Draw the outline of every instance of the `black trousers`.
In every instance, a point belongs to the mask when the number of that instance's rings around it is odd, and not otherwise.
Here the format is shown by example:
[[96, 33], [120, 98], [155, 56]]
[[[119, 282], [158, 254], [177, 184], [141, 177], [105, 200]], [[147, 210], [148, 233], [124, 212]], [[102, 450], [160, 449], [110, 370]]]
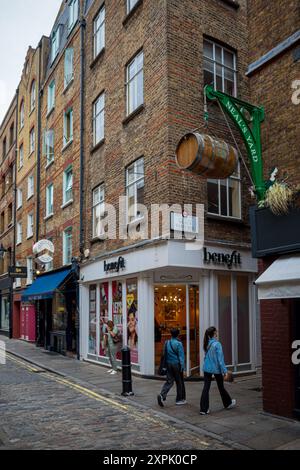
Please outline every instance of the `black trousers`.
[[167, 380], [163, 387], [161, 391], [161, 395], [165, 401], [167, 396], [167, 395], [170, 390], [173, 386], [176, 381], [177, 393], [176, 398], [176, 402], [178, 402], [186, 399], [186, 394], [184, 380], [183, 373], [179, 364], [167, 364]]
[[209, 393], [211, 385], [212, 377], [214, 375], [217, 383], [218, 387], [223, 403], [224, 407], [227, 408], [233, 402], [229, 394], [224, 387], [224, 379], [222, 374], [210, 374], [205, 372], [204, 375], [204, 386], [200, 402], [200, 411], [206, 413], [209, 409]]

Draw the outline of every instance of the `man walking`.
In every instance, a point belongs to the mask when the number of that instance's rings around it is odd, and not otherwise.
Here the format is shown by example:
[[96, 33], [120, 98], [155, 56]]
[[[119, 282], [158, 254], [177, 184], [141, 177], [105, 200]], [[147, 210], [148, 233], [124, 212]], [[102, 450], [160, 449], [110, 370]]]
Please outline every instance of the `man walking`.
[[183, 373], [185, 369], [185, 358], [183, 346], [181, 342], [178, 338], [180, 331], [175, 328], [171, 330], [171, 339], [165, 343], [165, 349], [167, 369], [167, 380], [162, 389], [160, 394], [157, 397], [158, 403], [160, 407], [164, 407], [164, 401], [166, 401], [167, 394], [176, 382], [177, 392], [176, 401], [176, 405], [182, 405], [186, 404], [186, 396], [184, 380]]

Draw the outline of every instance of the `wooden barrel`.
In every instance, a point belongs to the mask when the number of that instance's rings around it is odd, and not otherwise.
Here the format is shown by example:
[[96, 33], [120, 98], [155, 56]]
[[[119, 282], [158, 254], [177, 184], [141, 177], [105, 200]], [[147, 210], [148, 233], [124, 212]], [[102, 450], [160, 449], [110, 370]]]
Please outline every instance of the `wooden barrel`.
[[180, 141], [177, 147], [176, 154], [177, 163], [180, 168], [192, 171], [192, 172], [205, 178], [220, 179], [225, 179], [232, 175], [236, 169], [238, 161], [238, 154], [236, 149], [222, 140], [218, 140], [208, 135], [196, 133], [187, 133]]

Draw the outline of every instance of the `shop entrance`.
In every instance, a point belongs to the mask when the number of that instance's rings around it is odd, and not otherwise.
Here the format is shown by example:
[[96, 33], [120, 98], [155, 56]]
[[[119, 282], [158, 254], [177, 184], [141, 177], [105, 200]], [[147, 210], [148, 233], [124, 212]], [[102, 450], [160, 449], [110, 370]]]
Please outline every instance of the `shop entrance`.
[[[300, 419], [300, 364], [299, 364], [295, 366], [295, 408], [294, 413], [296, 418]], [[293, 301], [293, 309], [294, 329], [293, 327], [294, 333], [294, 340], [299, 340], [300, 338], [300, 299], [299, 301], [298, 299]]]
[[165, 341], [170, 338], [170, 329], [175, 328], [180, 328], [180, 338], [183, 344], [186, 360], [186, 366], [187, 376], [198, 375], [200, 371], [200, 354], [199, 331], [199, 287], [195, 285], [155, 285], [155, 368], [157, 373], [163, 348]]

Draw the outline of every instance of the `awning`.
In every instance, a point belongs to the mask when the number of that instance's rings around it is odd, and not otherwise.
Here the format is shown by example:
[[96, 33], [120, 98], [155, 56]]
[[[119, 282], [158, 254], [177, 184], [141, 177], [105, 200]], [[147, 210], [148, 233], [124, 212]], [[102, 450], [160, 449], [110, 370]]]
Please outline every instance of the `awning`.
[[258, 297], [260, 300], [265, 299], [299, 298], [300, 298], [300, 255], [288, 255], [280, 258], [273, 262], [271, 266], [258, 278], [255, 284], [258, 286]]
[[58, 272], [51, 273], [38, 277], [29, 288], [25, 290], [22, 296], [21, 300], [26, 302], [27, 301], [31, 301], [52, 298], [55, 290], [58, 289], [65, 280], [70, 273], [72, 268], [68, 268]]

